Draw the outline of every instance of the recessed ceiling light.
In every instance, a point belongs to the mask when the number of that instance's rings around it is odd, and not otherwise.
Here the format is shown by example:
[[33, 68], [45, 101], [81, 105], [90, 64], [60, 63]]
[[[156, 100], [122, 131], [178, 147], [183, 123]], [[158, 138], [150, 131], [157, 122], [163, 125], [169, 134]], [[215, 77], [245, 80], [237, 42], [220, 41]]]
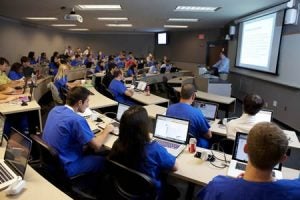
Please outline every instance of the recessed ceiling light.
[[188, 26], [184, 25], [164, 25], [164, 28], [188, 28]]
[[75, 24], [53, 24], [50, 26], [59, 27], [73, 27], [77, 25]]
[[106, 26], [111, 27], [132, 27], [132, 24], [106, 24]]
[[101, 21], [128, 21], [128, 18], [124, 17], [98, 17], [97, 19]]
[[74, 31], [88, 31], [90, 29], [84, 28], [72, 28], [67, 30]]
[[194, 6], [177, 6], [175, 10], [176, 11], [180, 11], [195, 12], [214, 12], [219, 9], [221, 8], [219, 7], [210, 7]]
[[120, 5], [77, 5], [76, 7], [81, 10], [120, 10], [122, 9]]
[[59, 20], [57, 18], [53, 17], [26, 17], [26, 19], [31, 20], [41, 20], [48, 21], [52, 21]]
[[188, 18], [169, 18], [168, 21], [181, 22], [198, 22], [198, 19]]

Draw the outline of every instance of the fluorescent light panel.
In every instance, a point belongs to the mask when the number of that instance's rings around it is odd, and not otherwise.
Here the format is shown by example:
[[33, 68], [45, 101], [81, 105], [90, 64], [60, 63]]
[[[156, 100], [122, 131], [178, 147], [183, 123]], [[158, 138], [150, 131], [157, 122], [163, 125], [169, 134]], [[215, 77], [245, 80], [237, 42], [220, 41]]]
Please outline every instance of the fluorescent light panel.
[[132, 24], [106, 24], [106, 26], [111, 27], [132, 27]]
[[188, 18], [169, 18], [168, 21], [175, 22], [198, 22], [198, 19]]
[[84, 28], [72, 28], [67, 30], [74, 31], [88, 31], [90, 29]]
[[188, 26], [184, 25], [164, 25], [164, 28], [188, 28]]
[[81, 10], [120, 10], [122, 9], [120, 5], [77, 5], [77, 8]]
[[175, 11], [179, 11], [194, 12], [214, 12], [220, 8], [221, 7], [210, 7], [194, 6], [177, 6], [175, 10]]
[[128, 21], [128, 18], [124, 17], [98, 17], [97, 19], [101, 21]]
[[57, 18], [53, 17], [26, 17], [26, 19], [31, 20], [40, 20], [43, 21], [41, 20], [48, 21], [52, 21], [59, 20]]
[[53, 24], [50, 26], [59, 27], [73, 27], [77, 25], [75, 24]]

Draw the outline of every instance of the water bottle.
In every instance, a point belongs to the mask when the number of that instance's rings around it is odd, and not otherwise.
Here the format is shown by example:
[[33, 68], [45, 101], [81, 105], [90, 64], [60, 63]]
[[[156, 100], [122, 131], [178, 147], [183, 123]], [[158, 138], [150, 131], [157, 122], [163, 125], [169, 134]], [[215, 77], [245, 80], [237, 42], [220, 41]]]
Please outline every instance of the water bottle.
[[150, 87], [149, 84], [146, 88], [146, 96], [150, 96]]

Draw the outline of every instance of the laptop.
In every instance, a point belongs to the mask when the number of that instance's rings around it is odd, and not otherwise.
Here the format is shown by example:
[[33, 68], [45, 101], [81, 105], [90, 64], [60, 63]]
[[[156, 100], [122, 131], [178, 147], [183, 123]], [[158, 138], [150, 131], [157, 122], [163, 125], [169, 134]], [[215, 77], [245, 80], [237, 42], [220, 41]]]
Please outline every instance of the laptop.
[[0, 190], [8, 186], [13, 183], [17, 180], [19, 175], [22, 179], [23, 179], [30, 154], [32, 145], [32, 141], [28, 138], [13, 128], [12, 127], [10, 136], [7, 142], [4, 158], [0, 160]]
[[0, 146], [2, 146], [3, 139], [4, 135], [4, 127], [6, 118], [1, 112], [0, 114]]
[[202, 113], [209, 123], [214, 122], [217, 116], [218, 110], [218, 104], [214, 103], [206, 102], [202, 101], [198, 101], [196, 99], [193, 103], [193, 107], [194, 107], [201, 110]]
[[[119, 133], [119, 127], [120, 123], [119, 123], [124, 112], [129, 109], [130, 106], [125, 104], [119, 103], [118, 102], [118, 107], [116, 116], [116, 120], [113, 120], [111, 124], [112, 124], [115, 128], [113, 132], [113, 134], [118, 135]], [[99, 125], [98, 126], [103, 129], [105, 128], [106, 124], [107, 123], [99, 123]]]
[[[237, 132], [234, 147], [233, 152], [232, 159], [229, 166], [228, 173], [227, 175], [233, 177], [237, 177], [242, 173], [244, 173], [247, 165], [248, 160], [248, 156], [247, 155], [244, 151], [244, 147], [246, 143], [248, 134], [239, 132]], [[276, 165], [273, 170], [273, 177], [275, 177], [277, 179], [282, 179], [282, 171], [281, 173], [282, 164], [280, 163]]]
[[145, 91], [147, 84], [147, 82], [141, 81], [139, 81], [135, 89], [134, 90], [138, 92], [141, 92]]
[[185, 149], [188, 137], [189, 121], [172, 117], [162, 115], [158, 115], [157, 114], [156, 119], [155, 127], [153, 135], [154, 141], [156, 141], [164, 147], [165, 147], [167, 151], [171, 154], [176, 157]]
[[261, 110], [255, 115], [255, 119], [256, 123], [263, 122], [270, 122], [272, 121], [272, 117], [273, 113], [271, 110]]

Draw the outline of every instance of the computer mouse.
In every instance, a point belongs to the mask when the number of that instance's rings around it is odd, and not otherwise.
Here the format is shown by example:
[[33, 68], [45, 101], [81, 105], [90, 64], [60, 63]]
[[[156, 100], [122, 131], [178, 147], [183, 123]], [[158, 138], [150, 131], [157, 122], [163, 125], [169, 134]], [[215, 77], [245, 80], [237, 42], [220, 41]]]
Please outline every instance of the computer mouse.
[[28, 104], [24, 101], [23, 100], [21, 106], [27, 106]]

